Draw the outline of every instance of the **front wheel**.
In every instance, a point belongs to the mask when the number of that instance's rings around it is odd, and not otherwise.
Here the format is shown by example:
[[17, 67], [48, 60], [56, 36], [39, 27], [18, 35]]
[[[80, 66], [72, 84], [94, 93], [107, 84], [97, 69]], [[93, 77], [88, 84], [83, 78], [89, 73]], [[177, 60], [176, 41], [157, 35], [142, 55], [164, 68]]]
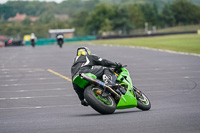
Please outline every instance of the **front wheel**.
[[31, 43], [32, 47], [35, 47], [35, 43], [33, 42]]
[[59, 44], [60, 48], [62, 48], [62, 44]]
[[98, 92], [101, 91], [102, 91], [101, 88], [93, 86], [89, 86], [85, 89], [84, 94], [84, 96], [86, 100], [91, 107], [98, 112], [102, 114], [110, 114], [114, 113], [115, 109], [116, 109], [116, 105], [115, 101], [112, 96], [108, 95], [107, 97], [102, 97], [102, 95]]
[[142, 92], [136, 88], [134, 87], [135, 92], [137, 100], [137, 108], [142, 109], [140, 110], [146, 111], [150, 109], [151, 108], [151, 104], [150, 101], [146, 95]]
[[59, 40], [58, 44], [61, 49], [63, 44], [61, 41], [60, 42]]

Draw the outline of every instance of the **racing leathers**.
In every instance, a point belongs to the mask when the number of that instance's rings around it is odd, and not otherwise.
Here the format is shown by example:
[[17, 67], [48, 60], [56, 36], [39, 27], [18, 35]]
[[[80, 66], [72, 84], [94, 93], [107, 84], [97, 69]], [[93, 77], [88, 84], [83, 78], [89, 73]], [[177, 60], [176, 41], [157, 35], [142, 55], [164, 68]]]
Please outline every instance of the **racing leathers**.
[[[75, 57], [74, 62], [71, 68], [72, 79], [74, 79], [78, 74], [83, 73], [91, 73], [97, 76], [97, 78], [102, 79], [104, 74], [108, 77], [109, 77], [110, 73], [111, 73], [108, 68], [103, 68], [106, 67], [116, 67], [120, 64], [116, 63], [114, 63], [108, 60], [104, 59], [101, 58], [95, 55], [80, 55]], [[77, 85], [73, 83], [73, 85], [74, 89], [78, 96], [81, 101], [84, 100], [84, 96], [83, 94], [84, 90]], [[99, 68], [94, 68], [94, 66], [102, 66]]]
[[64, 41], [64, 37], [63, 34], [59, 34], [56, 36], [58, 45], [61, 41], [61, 43], [62, 45]]

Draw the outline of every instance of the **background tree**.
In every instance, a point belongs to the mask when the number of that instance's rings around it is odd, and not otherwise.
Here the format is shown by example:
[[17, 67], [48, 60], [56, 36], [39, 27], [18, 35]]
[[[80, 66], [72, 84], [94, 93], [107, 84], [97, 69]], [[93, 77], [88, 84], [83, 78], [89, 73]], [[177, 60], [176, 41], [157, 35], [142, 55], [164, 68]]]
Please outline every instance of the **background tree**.
[[97, 34], [100, 30], [100, 28], [101, 30], [104, 23], [108, 24], [108, 20], [111, 21], [112, 17], [114, 14], [114, 10], [110, 7], [103, 4], [98, 5], [94, 10], [93, 10], [89, 16], [86, 21], [86, 30], [87, 30], [89, 34]]
[[[149, 26], [158, 26], [156, 27], [165, 26], [175, 26], [180, 24], [184, 24], [188, 25], [193, 24], [200, 24], [200, 0], [141, 0], [86, 0], [68, 0], [61, 3], [49, 2], [42, 2], [37, 0], [31, 1], [18, 0], [16, 1], [9, 1], [6, 3], [0, 5], [0, 30], [1, 34], [6, 35], [14, 36], [28, 34], [32, 32], [37, 33], [39, 38], [48, 37], [48, 29], [57, 28], [76, 28], [75, 36], [82, 36], [90, 34], [99, 35], [104, 32], [111, 31], [123, 31], [124, 34], [128, 33], [131, 30], [144, 28], [144, 23], [148, 22]], [[23, 21], [19, 22], [9, 22], [7, 21], [9, 17], [14, 17], [16, 13], [27, 14], [28, 17], [35, 16], [39, 17], [39, 20], [32, 22], [27, 18]], [[69, 16], [68, 20], [62, 21], [54, 18], [55, 14], [65, 14]]]
[[0, 5], [0, 17], [1, 15], [0, 19], [3, 20], [7, 20], [9, 17], [14, 16], [17, 14], [14, 12], [14, 8], [12, 6], [6, 5]]
[[43, 13], [42, 13], [39, 19], [40, 22], [45, 23], [49, 23], [55, 19], [54, 14], [51, 12], [45, 12]]
[[148, 4], [141, 5], [141, 8], [144, 14], [145, 20], [145, 21], [149, 23], [150, 26], [157, 25], [158, 25], [159, 21], [159, 16], [157, 6], [154, 2], [154, 4], [150, 4], [146, 3]]
[[174, 14], [174, 16], [176, 20], [176, 24], [190, 24], [195, 23], [197, 22], [199, 18], [197, 18], [198, 7], [195, 5], [185, 0], [176, 0], [172, 5], [172, 10]]
[[127, 31], [128, 32], [133, 29], [133, 25], [131, 23], [130, 18], [129, 20], [130, 15], [127, 9], [123, 7], [118, 6], [114, 6], [114, 14], [112, 18], [113, 29], [116, 31], [122, 31], [124, 35]]
[[89, 12], [88, 11], [83, 9], [84, 10], [79, 11], [73, 15], [73, 19], [71, 24], [73, 28], [74, 26], [75, 28], [78, 32], [75, 34], [79, 36], [85, 35], [85, 30], [86, 20], [89, 15]]
[[112, 31], [113, 28], [112, 23], [108, 18], [106, 18], [103, 23], [102, 23], [100, 28], [98, 32], [99, 35], [101, 35], [105, 32]]
[[168, 26], [172, 26], [175, 25], [175, 19], [174, 14], [172, 10], [172, 6], [170, 4], [166, 4], [163, 9], [161, 15], [161, 20], [163, 24], [164, 25]]
[[22, 24], [26, 25], [30, 25], [31, 24], [30, 17], [26, 17], [25, 20], [22, 21]]
[[128, 11], [130, 15], [129, 14], [129, 19], [133, 25], [134, 26], [138, 28], [144, 27], [145, 20], [144, 13], [142, 11], [140, 6], [136, 4], [131, 4], [127, 6]]

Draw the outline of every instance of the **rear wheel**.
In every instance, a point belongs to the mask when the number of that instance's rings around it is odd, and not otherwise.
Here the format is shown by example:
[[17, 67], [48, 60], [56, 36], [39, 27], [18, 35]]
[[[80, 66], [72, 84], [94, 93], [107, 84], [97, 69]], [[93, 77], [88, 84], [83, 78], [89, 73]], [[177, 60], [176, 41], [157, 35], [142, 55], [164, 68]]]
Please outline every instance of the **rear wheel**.
[[114, 113], [115, 109], [116, 109], [116, 105], [115, 101], [112, 96], [109, 95], [105, 97], [102, 97], [101, 91], [102, 92], [101, 88], [92, 86], [88, 86], [85, 90], [84, 92], [84, 96], [86, 100], [91, 107], [98, 112], [102, 114], [110, 114]]
[[137, 100], [137, 108], [142, 109], [140, 110], [146, 111], [150, 109], [151, 108], [151, 104], [149, 99], [148, 98], [144, 93], [139, 90], [135, 88], [134, 88]]

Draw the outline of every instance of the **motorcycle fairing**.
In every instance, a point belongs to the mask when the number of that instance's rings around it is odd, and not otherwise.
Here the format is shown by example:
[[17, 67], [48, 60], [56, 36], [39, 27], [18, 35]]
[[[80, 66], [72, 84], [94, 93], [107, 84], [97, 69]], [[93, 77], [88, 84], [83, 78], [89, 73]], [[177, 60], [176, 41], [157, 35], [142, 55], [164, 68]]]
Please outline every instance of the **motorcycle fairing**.
[[124, 84], [128, 86], [127, 89], [127, 93], [126, 91], [125, 95], [121, 95], [121, 97], [118, 103], [116, 108], [119, 109], [123, 109], [135, 107], [137, 106], [137, 100], [135, 96], [134, 96], [132, 84], [132, 80], [131, 80], [129, 72], [128, 73], [127, 69], [123, 68], [121, 68], [122, 72], [119, 75], [117, 79], [117, 80], [121, 82], [121, 84]]
[[[80, 87], [81, 88], [85, 88], [85, 87], [89, 82], [83, 79], [78, 75], [73, 79], [73, 83], [74, 83]], [[91, 73], [84, 73], [87, 75], [95, 79], [97, 78], [96, 75], [95, 75]]]

